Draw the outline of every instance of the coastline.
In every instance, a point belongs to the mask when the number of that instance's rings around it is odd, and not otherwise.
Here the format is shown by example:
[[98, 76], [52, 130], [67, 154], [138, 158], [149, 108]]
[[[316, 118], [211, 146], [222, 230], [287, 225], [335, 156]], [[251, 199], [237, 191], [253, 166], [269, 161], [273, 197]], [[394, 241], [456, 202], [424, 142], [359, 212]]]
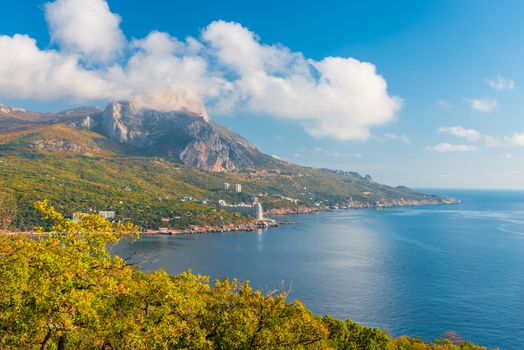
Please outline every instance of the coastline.
[[183, 229], [173, 229], [165, 231], [149, 229], [144, 231], [140, 232], [141, 235], [170, 235], [193, 234], [220, 233], [230, 232], [247, 231], [254, 231], [258, 229], [262, 229], [279, 226], [277, 222], [273, 222], [269, 220], [262, 220], [258, 221], [253, 221], [248, 223], [236, 224], [228, 224], [216, 226], [210, 225], [191, 225], [190, 227]]
[[[375, 204], [364, 202], [348, 202], [344, 205], [329, 206], [319, 206], [311, 207], [305, 206], [277, 208], [270, 209], [266, 211], [266, 215], [275, 216], [300, 215], [310, 214], [320, 212], [325, 212], [333, 210], [377, 209], [414, 206], [435, 205], [443, 205], [458, 204], [462, 202], [458, 199], [449, 197], [440, 197], [440, 200], [429, 199], [425, 200], [397, 200]], [[287, 222], [280, 223], [270, 219], [265, 220], [253, 220], [249, 222], [240, 224], [226, 224], [217, 226], [211, 225], [193, 225], [184, 229], [157, 230], [153, 229], [147, 229], [139, 232], [140, 235], [185, 235], [196, 234], [219, 233], [247, 231], [254, 231], [258, 229], [265, 229], [279, 226], [281, 224], [290, 224]], [[21, 234], [31, 236], [39, 236], [49, 234], [45, 232], [41, 233], [33, 231], [0, 231], [0, 234], [5, 234], [12, 235]]]
[[349, 201], [344, 204], [332, 206], [320, 206], [310, 207], [306, 206], [292, 207], [277, 208], [266, 210], [267, 215], [279, 216], [303, 214], [342, 209], [377, 209], [401, 207], [432, 205], [441, 205], [460, 204], [461, 200], [451, 197], [439, 197], [440, 200], [437, 200], [429, 198], [424, 200], [406, 200], [402, 199], [376, 203]]
[[[288, 207], [266, 210], [266, 215], [275, 216], [300, 215], [310, 214], [318, 212], [325, 212], [333, 210], [344, 209], [348, 210], [353, 209], [376, 209], [402, 207], [432, 205], [443, 205], [458, 204], [462, 201], [458, 199], [450, 197], [440, 197], [440, 200], [431, 199], [423, 200], [403, 200], [403, 199], [380, 203], [349, 202], [342, 206], [337, 206], [331, 207], [323, 206], [307, 207], [309, 206]], [[275, 221], [263, 220], [240, 224], [230, 224], [218, 226], [204, 225], [196, 226], [191, 226], [186, 229], [174, 229], [166, 232], [158, 230], [147, 230], [140, 233], [144, 235], [152, 235], [163, 234], [167, 235], [188, 234], [223, 233], [228, 232], [253, 231], [257, 229], [277, 227], [281, 224], [290, 224], [287, 222], [280, 223]]]

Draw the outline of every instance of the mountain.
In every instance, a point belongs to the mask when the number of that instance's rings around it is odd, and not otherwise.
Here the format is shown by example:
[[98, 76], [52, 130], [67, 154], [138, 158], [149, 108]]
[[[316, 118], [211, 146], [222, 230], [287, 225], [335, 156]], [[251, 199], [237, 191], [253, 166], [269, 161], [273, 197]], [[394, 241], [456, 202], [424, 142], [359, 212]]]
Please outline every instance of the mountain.
[[87, 118], [91, 115], [95, 115], [101, 113], [100, 109], [94, 106], [88, 107], [82, 107], [66, 110], [56, 113], [28, 111], [22, 108], [7, 105], [0, 103], [0, 131], [18, 129], [26, 127], [33, 127], [37, 125], [47, 125], [55, 123], [60, 123], [75, 122], [82, 118]]
[[[34, 201], [47, 198], [63, 212], [98, 210], [115, 210], [118, 218], [129, 218], [146, 228], [160, 226], [160, 217], [179, 217], [175, 225], [184, 226], [206, 223], [222, 224], [242, 221], [241, 217], [219, 209], [217, 202], [222, 199], [230, 203], [249, 202], [256, 195], [267, 210], [278, 212], [300, 211], [337, 206], [357, 208], [364, 207], [450, 203], [454, 199], [414, 192], [404, 186], [394, 187], [378, 184], [370, 177], [351, 172], [316, 169], [281, 161], [260, 152], [257, 147], [231, 131], [199, 115], [184, 112], [169, 112], [135, 108], [130, 102], [113, 102], [103, 111], [94, 107], [83, 107], [55, 113], [30, 112], [12, 107], [3, 107], [0, 117], [0, 193], [11, 193], [16, 199], [19, 210], [16, 225], [24, 229], [39, 223], [32, 205]], [[242, 193], [236, 193], [221, 189], [224, 182], [242, 184]], [[185, 197], [197, 198], [188, 202]]]
[[[76, 128], [94, 131], [123, 146], [129, 154], [148, 156], [159, 156], [178, 163], [208, 171], [236, 171], [242, 169], [260, 169], [279, 166], [283, 162], [264, 154], [254, 145], [225, 127], [217, 124], [200, 115], [187, 112], [160, 111], [135, 107], [130, 101], [111, 102], [104, 111], [94, 107], [82, 107], [55, 113], [30, 112], [19, 108], [1, 105], [0, 130], [16, 130], [60, 124], [70, 125]], [[68, 139], [64, 146], [64, 151], [77, 149], [81, 152], [83, 148], [74, 146]], [[54, 140], [50, 146], [59, 150], [60, 141]], [[41, 146], [47, 148], [46, 144]]]
[[242, 169], [260, 169], [279, 165], [279, 161], [260, 152], [257, 147], [230, 130], [213, 122], [208, 120], [202, 116], [185, 112], [162, 112], [149, 109], [135, 108], [132, 103], [126, 101], [110, 103], [100, 117], [101, 132], [110, 138], [128, 146], [129, 150], [135, 153], [152, 156], [161, 156], [167, 159], [208, 171], [232, 171]]

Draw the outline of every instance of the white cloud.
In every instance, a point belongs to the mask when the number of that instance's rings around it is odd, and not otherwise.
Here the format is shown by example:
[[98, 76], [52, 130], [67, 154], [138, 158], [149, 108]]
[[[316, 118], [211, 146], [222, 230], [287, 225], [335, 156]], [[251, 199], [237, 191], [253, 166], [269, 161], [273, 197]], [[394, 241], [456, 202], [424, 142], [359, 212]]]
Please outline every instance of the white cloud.
[[507, 136], [503, 139], [505, 139], [507, 145], [512, 146], [524, 146], [524, 132], [519, 132], [521, 133], [515, 133], [510, 136]]
[[524, 131], [522, 132], [516, 132], [511, 135], [507, 136], [494, 136], [488, 135], [484, 136], [486, 146], [493, 147], [517, 147], [524, 146]]
[[405, 144], [410, 144], [411, 142], [411, 140], [409, 136], [405, 134], [386, 133], [384, 136], [386, 139], [391, 140], [399, 141]]
[[87, 70], [81, 66], [75, 56], [65, 54], [52, 50], [40, 50], [37, 46], [35, 40], [26, 35], [17, 34], [13, 36], [0, 35], [0, 96], [19, 98], [29, 98], [46, 99], [60, 97], [67, 97], [87, 99], [107, 98], [111, 96], [109, 86], [99, 72]]
[[295, 53], [280, 45], [265, 45], [260, 43], [256, 35], [237, 23], [218, 21], [208, 26], [202, 36], [214, 50], [219, 61], [237, 78], [233, 80], [235, 91], [231, 97], [239, 108], [252, 112], [267, 114], [282, 118], [299, 120], [311, 135], [318, 137], [326, 136], [341, 139], [366, 139], [370, 136], [369, 127], [393, 120], [396, 112], [401, 106], [401, 99], [388, 95], [386, 80], [376, 73], [375, 65], [350, 58], [328, 57], [318, 61], [304, 58], [301, 53]]
[[479, 140], [480, 136], [480, 132], [474, 129], [467, 129], [460, 126], [456, 126], [452, 127], [440, 127], [436, 130], [440, 133], [442, 133], [450, 135], [457, 137], [464, 138], [470, 141], [475, 141]]
[[504, 90], [511, 90], [515, 88], [515, 83], [513, 80], [505, 78], [499, 74], [492, 79], [486, 79], [485, 82], [492, 88], [499, 91]]
[[202, 49], [197, 41], [191, 38], [182, 43], [168, 34], [154, 31], [143, 39], [131, 41], [132, 54], [124, 66], [114, 65], [105, 76], [115, 92], [114, 98], [128, 98], [138, 95], [154, 96], [149, 101], [156, 101], [156, 105], [170, 106], [174, 109], [188, 110], [196, 113], [205, 114], [205, 104], [207, 100], [218, 99], [231, 89], [231, 84], [222, 77], [219, 72], [211, 71], [206, 57], [199, 53]]
[[[370, 128], [393, 120], [402, 103], [400, 98], [389, 95], [386, 80], [378, 74], [373, 64], [346, 57], [328, 57], [318, 60], [305, 58], [300, 52], [294, 52], [282, 45], [269, 45], [262, 43], [256, 34], [237, 23], [216, 21], [204, 29], [200, 38], [187, 38], [183, 42], [165, 33], [154, 31], [144, 38], [127, 42], [119, 26], [120, 17], [112, 12], [105, 0], [58, 0], [44, 5], [52, 39], [59, 49], [38, 49], [35, 40], [26, 35], [0, 36], [0, 97], [13, 97], [45, 99], [70, 98], [86, 101], [104, 99], [123, 99], [144, 96], [134, 100], [137, 105], [184, 109], [204, 114], [206, 109], [226, 114], [238, 112], [258, 113], [298, 121], [312, 136], [342, 139], [366, 139], [370, 137]], [[161, 100], [170, 99], [169, 104]]]
[[467, 99], [472, 109], [479, 112], [489, 112], [493, 110], [497, 107], [498, 103], [495, 99], [489, 98], [480, 98], [476, 99]]
[[94, 62], [100, 61], [104, 62], [113, 58], [124, 48], [125, 42], [125, 38], [119, 26], [121, 20], [119, 16], [111, 12], [108, 3], [104, 0], [56, 0], [45, 5], [45, 14], [49, 27], [52, 41], [56, 43], [63, 49], [69, 52], [81, 54], [87, 60]]
[[430, 149], [436, 152], [443, 153], [450, 153], [469, 152], [474, 152], [478, 150], [475, 146], [469, 145], [459, 144], [441, 143], [430, 148]]

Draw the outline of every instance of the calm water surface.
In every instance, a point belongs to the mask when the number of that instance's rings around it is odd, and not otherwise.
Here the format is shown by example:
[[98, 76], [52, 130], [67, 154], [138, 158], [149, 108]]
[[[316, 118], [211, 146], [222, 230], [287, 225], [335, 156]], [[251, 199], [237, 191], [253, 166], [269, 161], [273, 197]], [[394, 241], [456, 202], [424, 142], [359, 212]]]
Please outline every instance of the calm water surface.
[[299, 298], [315, 313], [353, 319], [366, 325], [385, 328], [394, 336], [405, 334], [431, 339], [441, 336], [445, 331], [454, 330], [466, 338], [487, 346], [499, 346], [503, 349], [524, 349], [524, 191], [433, 191], [459, 197], [464, 202], [458, 205], [375, 210], [351, 210], [287, 217], [297, 224], [258, 232], [228, 233], [221, 234], [143, 237], [137, 241], [124, 241], [115, 250], [119, 256], [128, 256], [135, 252], [142, 253], [154, 260], [143, 264], [145, 270], [163, 268], [174, 274], [191, 268], [193, 272], [217, 278], [228, 276], [250, 281], [255, 288], [268, 290], [284, 285], [291, 289], [291, 298]]

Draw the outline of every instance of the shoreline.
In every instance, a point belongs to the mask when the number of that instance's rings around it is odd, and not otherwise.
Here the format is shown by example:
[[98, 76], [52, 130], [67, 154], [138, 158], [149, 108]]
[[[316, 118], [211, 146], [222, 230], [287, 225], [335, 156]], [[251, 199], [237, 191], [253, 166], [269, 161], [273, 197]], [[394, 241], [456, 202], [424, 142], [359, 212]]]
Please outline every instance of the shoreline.
[[[458, 199], [443, 196], [442, 201], [429, 200], [417, 201], [397, 201], [375, 204], [356, 202], [350, 203], [351, 205], [339, 207], [312, 207], [302, 206], [294, 208], [291, 207], [267, 210], [265, 214], [273, 216], [303, 215], [321, 212], [327, 212], [337, 210], [377, 209], [431, 205], [443, 205], [458, 204], [462, 202]], [[169, 231], [151, 230], [140, 232], [141, 235], [176, 235], [199, 234], [215, 233], [238, 232], [245, 231], [250, 232], [261, 229], [277, 227], [280, 225], [290, 224], [290, 222], [280, 222], [265, 220], [242, 224], [232, 224], [217, 226], [192, 226], [186, 229], [174, 229]]]
[[447, 205], [460, 204], [462, 200], [450, 197], [442, 197], [442, 201], [432, 200], [398, 200], [387, 202], [374, 204], [365, 202], [347, 202], [346, 205], [324, 206], [307, 207], [307, 206], [277, 208], [266, 210], [266, 215], [279, 216], [309, 214], [316, 212], [326, 212], [336, 210], [346, 210], [369, 209], [400, 208], [398, 207], [414, 207], [430, 205]]
[[217, 226], [207, 225], [202, 226], [197, 225], [193, 225], [185, 229], [173, 229], [165, 231], [149, 229], [140, 232], [140, 235], [182, 235], [197, 234], [218, 233], [235, 232], [246, 231], [250, 232], [259, 229], [263, 229], [275, 227], [278, 227], [279, 223], [268, 220], [262, 220], [240, 224], [229, 224]]
[[[397, 201], [374, 204], [359, 202], [351, 202], [344, 206], [335, 206], [331, 207], [321, 206], [309, 207], [305, 206], [295, 207], [289, 207], [267, 210], [266, 215], [276, 216], [301, 215], [338, 210], [377, 209], [431, 205], [441, 205], [460, 204], [461, 200], [449, 197], [444, 197], [442, 201], [429, 200], [417, 201]], [[183, 229], [160, 230], [148, 229], [139, 232], [140, 235], [148, 236], [157, 235], [184, 235], [235, 232], [251, 232], [260, 229], [264, 229], [277, 227], [281, 224], [289, 224], [289, 222], [284, 222], [280, 223], [274, 220], [268, 219], [239, 224], [226, 224], [218, 226], [206, 225], [193, 225], [187, 228]], [[33, 231], [0, 231], [0, 234], [14, 235], [19, 234], [31, 236], [49, 235], [45, 232], [41, 233]]]

